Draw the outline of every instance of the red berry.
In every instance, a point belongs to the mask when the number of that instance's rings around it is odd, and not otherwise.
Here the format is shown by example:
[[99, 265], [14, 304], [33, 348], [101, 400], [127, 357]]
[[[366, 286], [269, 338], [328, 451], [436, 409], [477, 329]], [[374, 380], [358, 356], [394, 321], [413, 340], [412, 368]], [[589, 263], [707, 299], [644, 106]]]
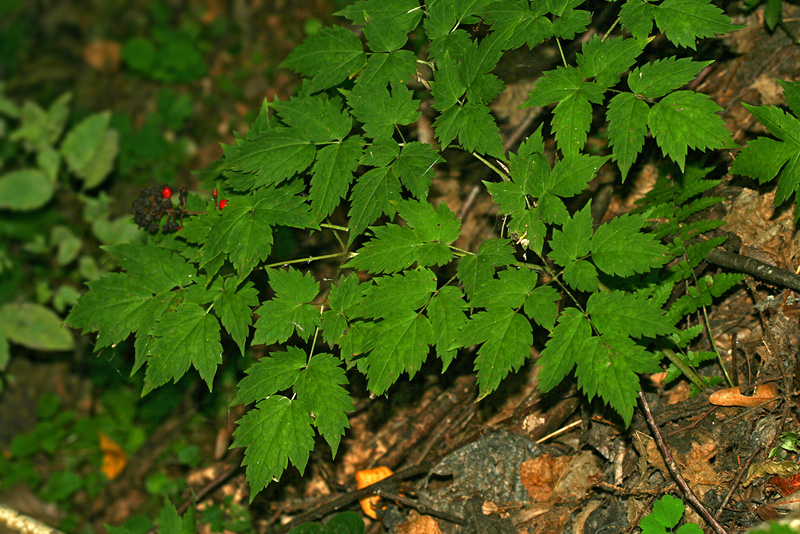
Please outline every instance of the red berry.
[[172, 195], [172, 191], [170, 187], [164, 187], [162, 191], [162, 196], [166, 199], [170, 199]]
[[216, 188], [214, 188], [212, 193], [213, 197], [217, 198], [216, 197], [218, 196], [218, 192]]
[[228, 200], [226, 199], [222, 199], [219, 203], [219, 207], [220, 209], [224, 209], [228, 204]]

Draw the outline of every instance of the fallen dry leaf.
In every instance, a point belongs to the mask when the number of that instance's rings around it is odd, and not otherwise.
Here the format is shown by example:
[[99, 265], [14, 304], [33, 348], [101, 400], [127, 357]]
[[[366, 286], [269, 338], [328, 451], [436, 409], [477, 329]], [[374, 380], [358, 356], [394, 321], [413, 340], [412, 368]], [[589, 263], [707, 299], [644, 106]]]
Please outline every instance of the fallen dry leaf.
[[83, 56], [86, 63], [93, 69], [100, 72], [114, 72], [119, 70], [121, 45], [117, 42], [113, 41], [107, 41], [95, 40], [88, 44], [83, 50]]
[[544, 454], [536, 458], [524, 461], [520, 466], [520, 477], [523, 485], [526, 489], [532, 501], [541, 502], [548, 502], [552, 499], [555, 487], [567, 467], [571, 462], [573, 458], [566, 456], [554, 457], [548, 454]]
[[748, 396], [742, 395], [738, 387], [729, 388], [717, 391], [711, 394], [708, 399], [711, 404], [719, 406], [729, 406], [752, 407], [777, 398], [778, 394], [777, 386], [773, 383], [766, 383], [756, 388], [752, 396]]

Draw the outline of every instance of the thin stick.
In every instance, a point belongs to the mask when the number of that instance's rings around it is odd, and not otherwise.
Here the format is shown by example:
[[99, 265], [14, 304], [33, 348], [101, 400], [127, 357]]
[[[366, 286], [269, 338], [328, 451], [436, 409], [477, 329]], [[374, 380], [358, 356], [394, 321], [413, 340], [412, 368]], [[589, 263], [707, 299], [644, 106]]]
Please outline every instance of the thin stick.
[[733, 493], [738, 486], [745, 472], [747, 472], [750, 465], [758, 454], [762, 450], [763, 446], [759, 445], [742, 467], [732, 483], [730, 488], [726, 494], [715, 515], [715, 518], [719, 518], [724, 508], [728, 503]]
[[14, 531], [26, 534], [63, 534], [62, 532], [47, 525], [39, 521], [21, 513], [5, 505], [0, 504], [0, 525], [5, 526]]
[[685, 495], [687, 499], [697, 511], [718, 534], [728, 534], [724, 527], [711, 514], [699, 500], [696, 495], [682, 476], [674, 459], [664, 440], [664, 439], [657, 425], [650, 406], [643, 392], [641, 390], [638, 394], [641, 405], [647, 421], [653, 433], [655, 439], [664, 457], [665, 462], [672, 476]]
[[582, 420], [577, 420], [547, 435], [536, 441], [537, 444], [540, 444], [550, 439], [568, 431], [582, 423]]

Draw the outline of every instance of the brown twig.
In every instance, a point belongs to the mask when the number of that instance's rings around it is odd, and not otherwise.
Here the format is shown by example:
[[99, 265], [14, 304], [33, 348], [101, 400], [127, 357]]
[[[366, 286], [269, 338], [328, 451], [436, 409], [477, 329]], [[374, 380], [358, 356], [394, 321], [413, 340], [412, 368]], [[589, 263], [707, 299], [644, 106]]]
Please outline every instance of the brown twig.
[[728, 534], [725, 529], [703, 505], [681, 474], [671, 452], [668, 448], [660, 431], [657, 425], [650, 406], [643, 392], [641, 390], [638, 394], [642, 409], [667, 466], [672, 476], [688, 500], [696, 510], [718, 534]]
[[421, 514], [439, 518], [444, 520], [464, 527], [467, 523], [463, 518], [446, 513], [439, 510], [433, 509], [421, 503], [386, 491], [382, 489], [375, 490], [375, 495], [403, 504], [416, 510]]

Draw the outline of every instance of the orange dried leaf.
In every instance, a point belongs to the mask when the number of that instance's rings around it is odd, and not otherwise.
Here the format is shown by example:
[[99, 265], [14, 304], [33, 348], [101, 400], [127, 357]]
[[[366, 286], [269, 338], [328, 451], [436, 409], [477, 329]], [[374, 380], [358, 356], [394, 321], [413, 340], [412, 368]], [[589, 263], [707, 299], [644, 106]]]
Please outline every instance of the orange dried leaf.
[[102, 466], [102, 470], [109, 480], [113, 480], [123, 471], [127, 464], [127, 456], [120, 446], [102, 432], [98, 432], [101, 451], [103, 455]]
[[712, 404], [720, 406], [731, 406], [750, 407], [757, 406], [767, 401], [778, 398], [778, 393], [777, 386], [773, 383], [766, 383], [756, 388], [752, 396], [748, 396], [742, 395], [738, 387], [723, 389], [715, 392], [710, 395], [708, 400]]
[[[358, 489], [362, 489], [391, 476], [394, 473], [387, 467], [379, 467], [371, 469], [358, 471], [355, 474]], [[377, 519], [377, 515], [375, 508], [380, 498], [375, 495], [363, 498], [360, 501], [362, 509], [367, 516], [373, 519]]]

